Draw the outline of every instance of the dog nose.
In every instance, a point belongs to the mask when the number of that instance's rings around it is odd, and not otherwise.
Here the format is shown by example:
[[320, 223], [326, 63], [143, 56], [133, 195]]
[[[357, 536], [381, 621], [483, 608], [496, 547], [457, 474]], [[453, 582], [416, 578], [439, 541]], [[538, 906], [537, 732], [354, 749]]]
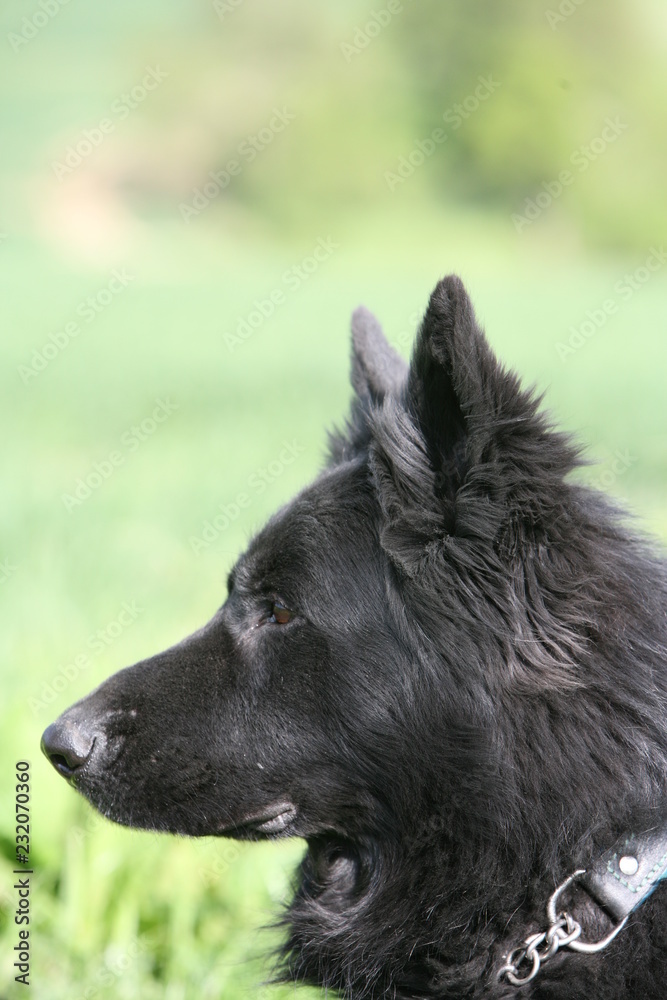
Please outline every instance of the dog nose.
[[91, 754], [95, 740], [95, 736], [86, 730], [85, 727], [70, 720], [61, 718], [51, 725], [44, 731], [41, 742], [41, 749], [59, 773], [65, 777], [70, 777], [87, 762]]

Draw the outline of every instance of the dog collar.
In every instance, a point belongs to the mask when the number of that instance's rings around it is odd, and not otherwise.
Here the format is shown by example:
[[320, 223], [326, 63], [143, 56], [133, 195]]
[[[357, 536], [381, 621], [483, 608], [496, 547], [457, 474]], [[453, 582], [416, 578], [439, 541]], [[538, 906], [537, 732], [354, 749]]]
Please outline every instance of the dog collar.
[[[585, 954], [593, 954], [606, 948], [626, 925], [629, 917], [652, 893], [660, 881], [667, 877], [667, 825], [639, 835], [631, 834], [623, 837], [590, 868], [575, 871], [554, 891], [547, 904], [548, 929], [529, 935], [522, 944], [505, 956], [504, 963], [497, 975], [498, 979], [506, 978], [513, 986], [521, 986], [535, 978], [543, 964], [552, 958], [562, 948]], [[558, 900], [566, 888], [575, 882], [579, 883], [588, 893], [616, 922], [611, 932], [599, 942], [586, 942], [581, 939], [582, 927], [566, 910], [558, 910]]]

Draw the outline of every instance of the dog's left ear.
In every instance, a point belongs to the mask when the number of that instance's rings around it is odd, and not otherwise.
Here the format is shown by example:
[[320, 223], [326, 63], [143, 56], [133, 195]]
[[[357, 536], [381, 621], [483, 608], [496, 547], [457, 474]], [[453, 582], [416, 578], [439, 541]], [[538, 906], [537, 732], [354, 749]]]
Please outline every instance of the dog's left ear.
[[397, 394], [403, 386], [407, 373], [407, 366], [405, 361], [388, 342], [378, 320], [369, 310], [362, 306], [353, 313], [351, 322], [352, 342], [352, 362], [351, 381], [356, 394], [361, 399], [369, 399], [373, 402], [380, 402], [386, 394]]
[[367, 447], [370, 439], [369, 413], [386, 399], [401, 394], [404, 390], [409, 368], [405, 361], [388, 342], [378, 320], [369, 310], [362, 306], [356, 309], [352, 316], [351, 327], [352, 341], [351, 378], [354, 394], [350, 414], [342, 430], [334, 429], [329, 434], [329, 463], [334, 464], [352, 458]]

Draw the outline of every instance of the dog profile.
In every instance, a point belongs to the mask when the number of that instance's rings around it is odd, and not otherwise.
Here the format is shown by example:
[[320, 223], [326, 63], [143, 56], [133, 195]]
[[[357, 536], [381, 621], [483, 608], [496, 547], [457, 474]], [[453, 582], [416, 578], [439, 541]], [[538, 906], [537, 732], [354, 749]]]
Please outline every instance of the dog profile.
[[[206, 626], [167, 651], [121, 671], [65, 712], [44, 734], [42, 747], [58, 771], [104, 815], [121, 824], [192, 836], [212, 835], [251, 840], [298, 836], [307, 842], [292, 901], [284, 915], [285, 941], [277, 976], [326, 987], [350, 998], [534, 998], [607, 1000], [664, 998], [667, 967], [667, 892], [658, 890], [636, 911], [608, 949], [592, 955], [557, 950], [530, 981], [518, 988], [500, 971], [515, 947], [544, 926], [546, 901], [571, 873], [587, 869], [626, 832], [653, 830], [667, 820], [667, 564], [603, 495], [570, 477], [580, 460], [572, 440], [552, 427], [534, 395], [497, 361], [481, 330], [461, 281], [452, 275], [436, 285], [408, 364], [390, 347], [372, 314], [358, 309], [352, 321], [352, 407], [344, 426], [330, 435], [327, 467], [259, 532], [229, 574], [227, 600]], [[614, 927], [613, 917], [580, 884], [567, 888], [567, 906], [587, 940], [598, 940]]]

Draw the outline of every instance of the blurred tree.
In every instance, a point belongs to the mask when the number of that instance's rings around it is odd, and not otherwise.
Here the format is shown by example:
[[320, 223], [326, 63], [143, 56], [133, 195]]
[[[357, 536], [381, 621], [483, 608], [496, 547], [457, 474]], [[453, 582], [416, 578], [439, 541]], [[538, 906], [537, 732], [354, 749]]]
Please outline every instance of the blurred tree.
[[[415, 113], [414, 126], [424, 136], [443, 123], [449, 134], [446, 146], [430, 167], [431, 180], [443, 197], [496, 202], [509, 211], [520, 210], [521, 204], [567, 168], [586, 175], [567, 191], [566, 203], [588, 234], [620, 244], [644, 243], [660, 237], [667, 219], [667, 207], [658, 173], [664, 173], [667, 125], [662, 106], [667, 78], [664, 56], [667, 16], [646, 3], [631, 6], [624, 0], [544, 0], [530, 5], [514, 0], [451, 0], [446, 4], [425, 0], [407, 6], [396, 41], [410, 71]], [[631, 143], [620, 143], [600, 170], [578, 170], [577, 151], [598, 138], [608, 118], [617, 116], [632, 134]], [[494, 80], [494, 91], [486, 100], [474, 100], [481, 77]], [[465, 116], [455, 114], [462, 105]]]

